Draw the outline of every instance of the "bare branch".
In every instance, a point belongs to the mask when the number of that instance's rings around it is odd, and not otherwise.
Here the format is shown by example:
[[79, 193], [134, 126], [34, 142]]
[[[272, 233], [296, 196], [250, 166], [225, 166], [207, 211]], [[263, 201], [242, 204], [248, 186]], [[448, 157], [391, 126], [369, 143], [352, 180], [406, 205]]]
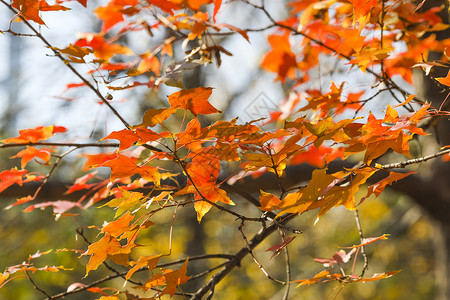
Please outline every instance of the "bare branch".
[[251, 249], [246, 236], [243, 231], [244, 222], [243, 220], [238, 228], [238, 229], [241, 234], [244, 241], [249, 251], [249, 253], [253, 260], [264, 274], [267, 278], [278, 283], [285, 285], [286, 283], [277, 279], [274, 278], [268, 274], [268, 273], [263, 266], [256, 258], [253, 253], [252, 249]]
[[403, 168], [409, 165], [417, 163], [421, 163], [434, 158], [450, 153], [450, 147], [449, 149], [443, 150], [433, 154], [413, 159], [396, 163], [392, 163], [379, 166], [380, 167], [377, 168], [382, 169]]
[[[249, 242], [249, 247], [245, 246], [238, 252], [234, 256], [224, 267], [223, 269], [216, 274], [195, 293], [190, 299], [193, 300], [199, 300], [210, 290], [218, 283], [230, 272], [236, 267], [240, 266], [241, 261], [245, 256], [249, 254], [249, 250], [253, 250], [255, 248], [272, 233], [277, 230], [277, 226], [273, 224], [265, 228], [261, 228], [259, 232], [253, 236], [253, 237]], [[280, 217], [280, 222], [284, 224], [296, 216], [298, 214], [288, 214], [288, 215]]]
[[42, 289], [35, 283], [30, 274], [28, 270], [26, 271], [25, 272], [28, 278], [36, 290], [37, 290], [49, 298], [46, 299], [53, 299], [47, 292]]
[[121, 145], [118, 143], [81, 143], [49, 142], [30, 142], [28, 143], [18, 143], [2, 144], [0, 145], [0, 149], [7, 148], [19, 147], [28, 146], [44, 146], [65, 147], [70, 147], [83, 148], [90, 147], [105, 148], [109, 147], [113, 148], [117, 148]]
[[[359, 217], [358, 210], [356, 209], [355, 208], [354, 213], [355, 219], [359, 234], [361, 242], [362, 243], [363, 243], [364, 237]], [[361, 251], [361, 255], [363, 256], [364, 262], [363, 268], [361, 273], [360, 277], [363, 277], [365, 272], [368, 268], [368, 259], [367, 255], [365, 251], [365, 246], [362, 246], [360, 247]]]

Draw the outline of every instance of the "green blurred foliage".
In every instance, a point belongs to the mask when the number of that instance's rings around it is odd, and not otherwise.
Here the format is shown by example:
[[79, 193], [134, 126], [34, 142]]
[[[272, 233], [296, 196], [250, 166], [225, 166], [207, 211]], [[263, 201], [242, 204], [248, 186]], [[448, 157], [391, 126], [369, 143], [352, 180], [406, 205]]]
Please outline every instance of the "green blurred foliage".
[[[365, 237], [375, 237], [386, 233], [391, 235], [388, 240], [380, 240], [366, 247], [370, 267], [364, 276], [371, 278], [372, 274], [403, 269], [400, 273], [388, 279], [365, 283], [341, 284], [333, 282], [296, 288], [297, 283], [291, 283], [289, 299], [432, 299], [435, 292], [434, 283], [434, 247], [433, 226], [425, 215], [407, 199], [397, 194], [386, 192], [381, 198], [368, 198], [358, 209]], [[59, 248], [86, 250], [88, 246], [81, 236], [76, 234], [76, 229], [83, 229], [84, 236], [91, 242], [98, 240], [98, 229], [86, 227], [93, 225], [101, 228], [103, 220], [113, 220], [114, 211], [108, 207], [98, 208], [100, 204], [74, 217], [63, 217], [56, 221], [51, 209], [42, 210], [26, 213], [17, 207], [2, 211], [0, 238], [3, 246], [0, 252], [0, 267], [7, 267], [27, 260], [28, 255], [53, 249], [51, 253], [34, 260], [36, 267], [48, 265], [60, 265], [74, 270], [54, 273], [41, 271], [31, 275], [36, 284], [51, 294], [63, 292], [62, 288], [75, 282], [88, 283], [112, 273], [103, 266], [89, 274], [88, 278], [84, 278], [85, 270], [78, 260], [80, 254], [68, 251], [58, 252]], [[174, 222], [171, 260], [162, 258], [160, 263], [186, 258], [189, 253], [189, 243], [197, 244], [201, 252], [193, 255], [219, 253], [234, 254], [246, 245], [237, 229], [241, 222], [214, 210], [205, 217], [201, 224], [197, 223], [193, 207], [185, 210], [181, 209], [174, 215], [174, 210], [166, 210], [151, 221], [157, 224], [148, 229], [137, 241], [140, 245], [131, 255], [135, 258], [144, 255], [169, 252], [169, 234], [172, 221]], [[288, 245], [292, 280], [311, 278], [326, 268], [314, 261], [314, 257], [329, 258], [343, 247], [359, 244], [359, 237], [353, 212], [342, 208], [336, 208], [313, 225], [316, 218], [316, 212], [307, 212], [296, 219], [289, 225], [304, 231]], [[240, 267], [236, 269], [215, 288], [214, 299], [281, 299], [285, 286], [268, 279], [251, 257], [247, 256]], [[271, 259], [272, 253], [265, 250], [281, 242], [280, 233], [274, 233], [253, 251], [255, 256], [273, 278], [284, 281], [286, 276], [284, 251]], [[0, 291], [0, 299], [42, 299], [43, 295], [34, 289], [28, 278], [18, 278], [6, 284]], [[211, 259], [207, 261], [190, 261], [187, 274], [191, 276], [223, 263], [224, 259]], [[212, 273], [181, 286], [183, 291], [190, 292], [211, 277]], [[257, 231], [259, 225], [246, 221], [243, 230], [249, 240]], [[68, 297], [68, 299], [96, 299], [102, 295], [84, 292]], [[363, 260], [359, 253], [354, 274], [360, 274]], [[140, 271], [134, 279], [144, 281], [149, 273]], [[350, 274], [353, 263], [353, 259], [344, 266], [345, 273]], [[109, 261], [110, 265], [121, 271], [126, 269]], [[255, 207], [247, 206], [248, 212], [259, 213]], [[124, 284], [123, 279], [115, 279], [118, 288]], [[127, 283], [130, 292], [140, 294], [133, 289], [133, 284]], [[2, 208], [6, 207], [9, 201], [3, 200]], [[86, 263], [88, 258], [84, 256], [80, 261]], [[201, 241], [192, 240], [201, 236]], [[170, 266], [173, 270], [179, 266]], [[174, 299], [183, 299], [182, 295]]]

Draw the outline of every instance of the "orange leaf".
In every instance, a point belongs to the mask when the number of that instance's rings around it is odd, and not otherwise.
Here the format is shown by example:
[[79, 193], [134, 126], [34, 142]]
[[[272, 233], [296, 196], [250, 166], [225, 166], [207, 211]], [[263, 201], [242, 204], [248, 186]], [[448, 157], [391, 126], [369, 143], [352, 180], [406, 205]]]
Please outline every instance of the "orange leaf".
[[56, 133], [61, 132], [65, 132], [66, 128], [60, 126], [56, 126], [52, 125], [47, 127], [40, 126], [32, 129], [19, 130], [19, 136], [2, 140], [0, 142], [7, 143], [31, 143], [36, 142], [47, 139], [51, 137]]
[[19, 10], [20, 15], [24, 17], [25, 19], [34, 21], [35, 22], [42, 25], [45, 25], [44, 21], [41, 19], [39, 15], [40, 7], [39, 1], [33, 0], [13, 0], [11, 4], [15, 9]]
[[88, 189], [94, 186], [94, 184], [89, 184], [86, 182], [90, 180], [90, 179], [94, 178], [97, 173], [97, 171], [94, 171], [76, 179], [74, 184], [65, 192], [65, 194], [69, 194], [83, 189]]
[[34, 147], [27, 147], [26, 149], [19, 152], [14, 156], [11, 158], [16, 158], [21, 157], [21, 168], [24, 168], [28, 162], [36, 157], [39, 158], [46, 163], [48, 163], [50, 159], [51, 155], [51, 150], [47, 149], [38, 149]]
[[391, 185], [394, 182], [404, 178], [412, 174], [417, 173], [413, 171], [406, 173], [402, 173], [390, 172], [388, 176], [385, 178], [369, 186], [368, 189], [367, 195], [361, 199], [360, 204], [367, 198], [371, 195], [375, 194], [377, 198], [385, 188], [387, 185]]
[[58, 11], [63, 10], [61, 11], [71, 10], [68, 8], [58, 4], [50, 5], [44, 0], [40, 0], [39, 3], [39, 10], [42, 11]]
[[345, 132], [341, 129], [354, 121], [354, 119], [346, 119], [338, 122], [337, 124], [333, 123], [332, 118], [328, 116], [328, 118], [319, 121], [315, 123], [305, 122], [302, 124], [314, 135], [318, 138], [314, 141], [314, 145], [317, 149], [325, 140], [333, 140], [336, 142], [344, 142], [350, 138], [344, 133]]
[[143, 198], [143, 194], [138, 192], [132, 192], [125, 190], [121, 189], [121, 193], [117, 194], [116, 192], [115, 195], [117, 197], [104, 205], [117, 209], [115, 216], [115, 219], [123, 213], [131, 209], [137, 205], [142, 203], [141, 200]]
[[450, 86], [450, 71], [449, 71], [446, 77], [442, 77], [436, 78], [437, 81], [444, 85], [449, 86]]
[[265, 191], [260, 190], [260, 196], [259, 200], [261, 205], [260, 209], [264, 211], [271, 211], [277, 208], [281, 202], [281, 201], [279, 198], [272, 194], [264, 192]]
[[370, 244], [379, 240], [383, 240], [388, 239], [389, 234], [382, 234], [384, 235], [372, 238], [364, 238], [361, 242], [361, 244], [352, 246], [351, 248], [358, 248]]
[[102, 34], [98, 34], [90, 33], [86, 33], [73, 45], [81, 47], [89, 47], [93, 50], [96, 57], [107, 60], [116, 55], [129, 55], [133, 54], [132, 50], [125, 46], [124, 46], [106, 41]]
[[121, 216], [121, 217], [114, 221], [112, 221], [108, 223], [103, 226], [102, 231], [107, 233], [112, 236], [117, 238], [122, 234], [130, 230], [130, 225], [129, 223], [133, 220], [134, 216], [131, 215], [129, 211], [127, 211], [127, 213]]
[[111, 139], [116, 139], [120, 141], [120, 144], [119, 151], [126, 149], [130, 147], [136, 142], [140, 139], [139, 138], [132, 130], [124, 129], [119, 131], [115, 131], [111, 133], [107, 136], [100, 140]]
[[324, 168], [328, 164], [334, 160], [338, 158], [344, 158], [345, 148], [337, 147], [329, 147], [322, 145], [317, 149], [313, 144], [307, 151], [298, 153], [290, 158], [290, 164], [296, 164], [307, 163], [313, 166], [320, 168]]
[[161, 296], [165, 294], [169, 294], [172, 298], [176, 292], [176, 288], [180, 285], [188, 281], [190, 277], [186, 276], [188, 259], [186, 259], [186, 260], [180, 268], [180, 269], [175, 271], [169, 270], [164, 270], [164, 276], [166, 280], [166, 286], [163, 290], [158, 296]]
[[297, 287], [304, 285], [308, 285], [309, 286], [311, 284], [321, 283], [329, 280], [336, 279], [342, 277], [338, 274], [330, 274], [330, 271], [322, 271], [314, 276], [314, 277], [309, 279], [297, 280], [293, 282], [300, 283]]
[[105, 236], [98, 241], [92, 244], [88, 248], [88, 250], [81, 255], [91, 255], [90, 259], [86, 267], [86, 277], [91, 270], [95, 270], [111, 255], [129, 254], [131, 251], [130, 245], [126, 246], [122, 246], [117, 239], [111, 236], [112, 235], [105, 234]]
[[269, 44], [272, 46], [272, 51], [268, 52], [263, 59], [261, 66], [265, 70], [277, 73], [278, 75], [277, 79], [284, 81], [288, 78], [293, 79], [295, 78], [295, 71], [297, 64], [295, 54], [292, 52], [288, 37], [289, 36], [272, 35], [268, 37]]
[[126, 275], [125, 279], [128, 280], [134, 273], [140, 269], [145, 266], [147, 267], [149, 272], [150, 272], [154, 269], [162, 255], [155, 255], [151, 256], [143, 256], [139, 257], [138, 261], [134, 262], [130, 262], [131, 265], [135, 265], [130, 269]]
[[353, 5], [354, 17], [355, 21], [367, 15], [377, 4], [377, 0], [349, 0]]
[[382, 273], [378, 273], [374, 274], [371, 278], [360, 278], [352, 279], [352, 282], [365, 282], [374, 281], [391, 277], [396, 274], [400, 272], [402, 270], [398, 270], [396, 271], [386, 272]]
[[194, 116], [198, 114], [208, 114], [221, 112], [215, 108], [207, 101], [210, 96], [212, 92], [212, 88], [208, 88], [200, 87], [186, 90], [182, 90], [178, 92], [171, 94], [168, 98], [170, 104], [172, 108], [180, 108], [191, 111]]
[[118, 23], [124, 21], [123, 15], [126, 11], [126, 6], [130, 7], [137, 6], [140, 2], [137, 0], [111, 0], [107, 6], [99, 7], [94, 10], [94, 11], [100, 19], [104, 21], [102, 28], [102, 32], [105, 33], [112, 27]]
[[213, 0], [214, 4], [213, 19], [215, 23], [216, 17], [216, 15], [218, 11], [219, 11], [222, 4], [222, 0]]
[[154, 73], [155, 75], [159, 76], [160, 74], [160, 70], [161, 66], [160, 62], [157, 57], [153, 55], [150, 53], [144, 53], [146, 54], [142, 55], [142, 59], [139, 64], [136, 70], [137, 74], [142, 74], [150, 71]]
[[83, 156], [87, 158], [87, 160], [82, 169], [84, 171], [89, 170], [89, 168], [93, 168], [99, 166], [105, 162], [117, 158], [117, 154], [115, 153], [100, 153], [98, 154], [83, 154]]
[[174, 14], [174, 10], [178, 10], [182, 8], [182, 7], [180, 4], [174, 3], [176, 1], [164, 0], [148, 0], [149, 5], [153, 5], [158, 7], [164, 11], [173, 15]]
[[143, 121], [139, 126], [153, 127], [161, 123], [168, 118], [174, 113], [176, 112], [176, 109], [168, 108], [161, 108], [159, 109], [149, 109], [145, 112], [143, 117]]
[[139, 174], [145, 180], [153, 182], [158, 186], [160, 185], [160, 181], [161, 177], [159, 172], [157, 168], [149, 166], [138, 166], [132, 159], [128, 157], [118, 153], [116, 159], [110, 160], [105, 162], [101, 166], [111, 168], [111, 181], [122, 178], [131, 176], [135, 174]]
[[24, 175], [29, 171], [25, 170], [17, 170], [16, 168], [12, 168], [12, 169], [0, 172], [0, 193], [10, 186], [16, 183], [20, 186], [22, 186], [23, 180], [23, 175]]

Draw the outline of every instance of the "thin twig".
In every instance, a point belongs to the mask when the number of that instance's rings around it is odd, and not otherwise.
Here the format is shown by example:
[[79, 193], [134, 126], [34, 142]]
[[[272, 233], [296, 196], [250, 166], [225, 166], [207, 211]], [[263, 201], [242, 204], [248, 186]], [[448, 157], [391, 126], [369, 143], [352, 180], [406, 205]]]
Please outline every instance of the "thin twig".
[[[70, 295], [78, 293], [100, 284], [114, 279], [120, 277], [124, 276], [128, 273], [128, 269], [127, 271], [117, 273], [117, 274], [107, 276], [101, 279], [95, 281], [85, 286], [75, 289], [71, 291], [65, 292], [60, 293], [53, 296], [49, 296], [46, 300], [62, 298]], [[230, 260], [234, 259], [236, 255], [218, 254], [211, 254], [207, 255], [203, 255], [191, 257], [189, 259], [190, 262], [197, 260], [216, 258], [220, 258]], [[187, 259], [185, 258], [167, 263], [159, 264], [154, 268], [161, 268], [173, 265], [184, 263]], [[147, 266], [136, 271], [136, 273], [148, 270]], [[82, 234], [81, 237], [85, 238]], [[87, 240], [85, 241], [90, 243]]]
[[[249, 255], [249, 250], [253, 250], [255, 248], [271, 234], [279, 228], [274, 224], [270, 225], [270, 226], [261, 228], [259, 232], [253, 236], [253, 238], [249, 241], [248, 246], [244, 246], [241, 250], [236, 253], [233, 258], [226, 264], [222, 270], [217, 273], [207, 282], [201, 287], [197, 291], [190, 299], [193, 300], [199, 300], [209, 291], [232, 271], [236, 267], [240, 266], [241, 262], [245, 256]], [[279, 218], [283, 224], [297, 216], [297, 214], [287, 214]]]
[[243, 220], [238, 228], [238, 229], [242, 236], [243, 240], [244, 240], [249, 252], [249, 253], [253, 260], [264, 274], [267, 278], [278, 283], [280, 283], [284, 285], [286, 285], [286, 282], [276, 279], [269, 275], [268, 273], [262, 265], [256, 258], [254, 255], [246, 236], [245, 235], [243, 231], [244, 222]]
[[[355, 209], [354, 212], [355, 219], [359, 234], [361, 242], [362, 244], [363, 242], [364, 238], [360, 221], [358, 211], [359, 210]], [[365, 246], [361, 246], [360, 249], [362, 257], [363, 255], [364, 263], [363, 268], [360, 277], [363, 277], [365, 272], [368, 268], [368, 259], [367, 255], [365, 251]]]
[[[222, 187], [226, 190], [232, 191], [233, 192], [239, 195], [249, 202], [255, 206], [259, 208], [261, 205], [257, 199], [251, 194], [232, 185], [230, 185], [226, 183], [222, 183], [221, 186]], [[266, 211], [263, 216], [262, 218], [270, 222], [274, 223], [279, 227], [283, 229], [287, 230], [296, 234], [300, 234], [303, 232], [302, 231], [285, 225], [285, 224], [279, 222], [274, 218], [276, 218], [276, 214], [275, 213], [270, 211]]]
[[227, 262], [225, 262], [202, 272], [195, 275], [190, 276], [189, 282], [190, 281], [191, 281], [202, 277], [214, 271], [215, 270], [220, 268], [224, 266]]
[[[285, 258], [286, 278], [286, 286], [283, 298], [283, 300], [288, 300], [289, 296], [290, 288], [291, 274], [290, 261], [288, 248], [287, 246], [282, 250], [284, 250]], [[279, 230], [281, 236], [282, 242], [283, 245], [285, 242], [285, 233], [281, 230]]]
[[0, 145], [0, 149], [5, 148], [19, 147], [28, 146], [44, 146], [65, 147], [73, 147], [80, 148], [93, 147], [104, 148], [108, 147], [115, 148], [119, 147], [121, 145], [118, 143], [82, 143], [52, 142], [29, 142], [27, 143], [20, 143], [2, 144]]
[[28, 278], [36, 290], [37, 290], [49, 298], [46, 299], [53, 299], [49, 294], [38, 286], [34, 281], [29, 273], [29, 272], [27, 269], [25, 272]]

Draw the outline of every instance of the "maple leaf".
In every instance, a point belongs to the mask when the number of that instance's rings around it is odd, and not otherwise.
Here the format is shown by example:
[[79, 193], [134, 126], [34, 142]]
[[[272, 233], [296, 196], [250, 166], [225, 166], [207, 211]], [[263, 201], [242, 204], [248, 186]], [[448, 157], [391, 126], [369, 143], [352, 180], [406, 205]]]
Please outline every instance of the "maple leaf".
[[180, 285], [186, 282], [190, 279], [190, 276], [186, 276], [188, 259], [186, 259], [186, 260], [183, 264], [179, 269], [175, 271], [169, 270], [165, 270], [163, 271], [165, 279], [166, 286], [158, 296], [163, 296], [161, 295], [169, 294], [172, 298], [176, 292], [176, 288]]
[[100, 140], [111, 139], [116, 139], [120, 141], [119, 151], [121, 151], [130, 147], [140, 139], [135, 133], [134, 131], [127, 129], [123, 129], [119, 131], [115, 131], [111, 133], [107, 136]]
[[367, 15], [377, 4], [377, 0], [348, 0], [352, 3], [353, 7], [354, 21], [358, 20]]
[[125, 213], [121, 217], [114, 221], [104, 224], [102, 228], [102, 232], [104, 232], [116, 238], [117, 238], [124, 233], [130, 230], [130, 225], [129, 223], [133, 220], [134, 216], [130, 214], [129, 210]]
[[162, 255], [154, 255], [152, 256], [140, 256], [138, 260], [139, 261], [133, 261], [129, 264], [134, 266], [127, 272], [125, 279], [128, 280], [135, 272], [144, 267], [147, 267], [150, 273], [154, 268], [155, 268], [158, 262]]
[[87, 181], [88, 181], [96, 176], [97, 172], [97, 171], [93, 172], [92, 172], [85, 175], [76, 179], [74, 183], [65, 193], [65, 194], [69, 194], [83, 189], [88, 189], [94, 186], [96, 184], [88, 184]]
[[88, 170], [95, 167], [102, 165], [104, 162], [118, 158], [117, 157], [117, 153], [101, 153], [97, 154], [83, 154], [83, 156], [87, 158], [87, 160], [82, 169], [84, 171]]
[[271, 211], [275, 209], [280, 205], [282, 201], [279, 198], [272, 194], [264, 192], [265, 191], [260, 190], [260, 196], [259, 200], [261, 205], [260, 208], [261, 210], [266, 211]]
[[2, 192], [10, 186], [16, 183], [20, 186], [22, 186], [23, 181], [23, 177], [28, 171], [23, 169], [21, 170], [16, 169], [18, 168], [13, 168], [9, 170], [5, 170], [1, 172], [0, 173], [0, 193]]
[[312, 284], [321, 283], [331, 280], [336, 279], [338, 279], [342, 276], [338, 274], [330, 274], [330, 271], [321, 271], [321, 272], [317, 274], [312, 278], [308, 279], [299, 280], [293, 281], [300, 284], [296, 287], [299, 287], [303, 285], [308, 285], [308, 286]]
[[70, 10], [70, 9], [59, 4], [56, 4], [50, 5], [44, 0], [39, 0], [39, 10], [42, 11], [63, 11]]
[[44, 21], [43, 21], [39, 15], [40, 7], [39, 1], [33, 0], [13, 0], [11, 4], [15, 9], [19, 10], [20, 15], [24, 17], [25, 19], [34, 21], [35, 22], [42, 25], [45, 25]]
[[[140, 61], [138, 66], [136, 70], [136, 75], [145, 73], [151, 71], [156, 75], [159, 76], [160, 72], [161, 64], [158, 58], [149, 52], [146, 53], [142, 55], [141, 56], [142, 60]], [[130, 73], [127, 74], [131, 75]]]
[[[90, 271], [95, 270], [109, 257], [112, 258], [112, 256], [124, 254], [127, 255], [131, 252], [131, 250], [134, 246], [133, 244], [122, 246], [116, 238], [108, 234], [104, 234], [106, 235], [98, 241], [94, 243], [89, 246], [87, 251], [81, 255], [91, 255], [88, 263], [86, 266], [86, 277]], [[126, 261], [124, 263], [128, 264]]]
[[385, 188], [388, 185], [390, 185], [394, 182], [404, 178], [412, 174], [417, 173], [413, 171], [406, 173], [401, 173], [393, 172], [391, 171], [387, 177], [369, 186], [368, 189], [367, 195], [361, 199], [360, 204], [371, 195], [375, 194], [377, 198]]
[[111, 175], [110, 180], [113, 181], [122, 178], [131, 176], [135, 174], [139, 174], [145, 180], [153, 182], [158, 186], [160, 185], [160, 181], [161, 177], [159, 172], [157, 168], [149, 166], [139, 166], [130, 158], [119, 153], [115, 159], [104, 162], [101, 166], [111, 168]]
[[383, 240], [388, 239], [389, 234], [384, 234], [382, 235], [377, 237], [371, 238], [364, 238], [361, 242], [360, 244], [352, 246], [351, 248], [359, 248], [367, 245], [377, 241], [379, 240]]
[[246, 153], [244, 154], [246, 161], [249, 163], [245, 167], [246, 171], [254, 171], [259, 169], [265, 166], [269, 171], [273, 173], [278, 174], [278, 176], [282, 176], [286, 167], [286, 160], [287, 154], [283, 153], [279, 153], [271, 155], [264, 153]]
[[389, 57], [389, 53], [393, 51], [395, 49], [391, 48], [387, 48], [381, 49], [374, 48], [366, 47], [359, 51], [360, 52], [354, 54], [355, 58], [351, 59], [348, 64], [354, 64], [358, 65], [361, 70], [365, 73], [366, 69], [373, 63], [386, 58]]
[[170, 103], [172, 108], [180, 108], [191, 111], [191, 113], [195, 116], [198, 114], [208, 114], [221, 112], [215, 108], [207, 101], [210, 96], [212, 92], [212, 88], [208, 88], [200, 87], [186, 90], [182, 90], [169, 95], [168, 99]]
[[116, 55], [131, 55], [133, 54], [132, 50], [125, 46], [120, 45], [115, 43], [111, 43], [105, 40], [104, 36], [101, 34], [90, 33], [86, 33], [73, 45], [81, 47], [89, 47], [92, 49], [95, 56], [101, 59], [107, 60]]
[[355, 248], [353, 249], [347, 253], [343, 250], [341, 250], [337, 252], [333, 255], [331, 259], [318, 258], [314, 258], [314, 261], [324, 265], [325, 269], [335, 264], [340, 264], [347, 263], [350, 259], [353, 253], [357, 251], [356, 250]]
[[357, 174], [353, 177], [351, 177], [349, 185], [345, 186], [337, 186], [332, 184], [338, 182], [347, 175], [349, 174], [348, 171], [331, 174], [332, 176], [338, 178], [330, 184], [333, 187], [327, 186], [323, 193], [323, 198], [311, 204], [307, 209], [308, 210], [314, 209], [320, 207], [316, 221], [317, 222], [321, 216], [325, 215], [332, 207], [343, 205], [348, 209], [351, 210], [355, 209], [355, 195], [359, 190], [360, 186], [364, 184], [370, 176], [371, 177], [376, 171], [376, 169], [370, 168], [361, 168], [363, 169], [352, 170], [353, 174]]
[[318, 138], [314, 140], [314, 145], [316, 148], [320, 147], [325, 140], [333, 140], [337, 142], [342, 142], [346, 141], [350, 139], [345, 133], [342, 129], [354, 121], [354, 119], [347, 119], [340, 121], [336, 124], [333, 122], [331, 116], [327, 118], [319, 121], [315, 123], [305, 122], [304, 121], [304, 125], [308, 130], [310, 132]]
[[317, 148], [313, 145], [307, 150], [294, 155], [289, 160], [291, 164], [296, 164], [307, 163], [313, 166], [320, 168], [324, 168], [328, 164], [334, 160], [338, 158], [344, 158], [345, 148], [341, 147], [329, 147], [322, 145]]
[[391, 277], [396, 274], [400, 272], [401, 272], [401, 270], [397, 270], [397, 271], [386, 272], [380, 273], [376, 273], [371, 277], [370, 278], [360, 277], [351, 278], [351, 282], [367, 282], [374, 281]]
[[50, 159], [52, 150], [46, 149], [38, 149], [34, 147], [27, 147], [26, 149], [19, 152], [14, 156], [11, 158], [16, 158], [21, 157], [21, 167], [22, 169], [26, 166], [28, 162], [36, 157], [41, 159], [44, 163], [48, 163]]
[[139, 4], [139, 0], [111, 0], [107, 6], [97, 7], [94, 11], [101, 20], [103, 20], [102, 31], [104, 33], [108, 31], [112, 27], [118, 23], [124, 21], [123, 15], [125, 12], [125, 6], [129, 6], [133, 7]]
[[174, 1], [166, 0], [150, 0], [148, 1], [149, 5], [153, 5], [158, 7], [164, 11], [169, 13], [173, 15], [174, 14], [174, 10], [178, 10], [182, 8], [182, 6]]
[[144, 114], [142, 123], [136, 126], [140, 126], [153, 127], [159, 124], [160, 124], [174, 113], [176, 112], [176, 109], [168, 108], [160, 108], [158, 109], [148, 109]]
[[[202, 144], [204, 141], [201, 139], [202, 131], [201, 125], [197, 118], [195, 118], [186, 125], [186, 129], [182, 132], [176, 134], [177, 140], [177, 145], [185, 147], [191, 151], [195, 152], [196, 154], [193, 153], [189, 156], [200, 155], [206, 155], [212, 157], [212, 152], [208, 152], [211, 147], [206, 147], [204, 148]], [[213, 158], [216, 159], [217, 157]]]
[[116, 194], [116, 198], [110, 201], [105, 204], [106, 206], [113, 207], [117, 209], [115, 216], [115, 218], [116, 218], [125, 212], [129, 211], [130, 210], [137, 205], [142, 203], [143, 194], [138, 192], [132, 192], [125, 190], [121, 189], [121, 193], [117, 195]]
[[47, 127], [40, 126], [30, 129], [19, 130], [19, 136], [10, 138], [4, 140], [0, 140], [2, 142], [7, 144], [14, 143], [31, 143], [36, 142], [47, 139], [53, 136], [55, 133], [64, 132], [66, 131], [66, 128], [61, 126], [56, 126], [52, 125]]
[[288, 37], [289, 36], [273, 35], [268, 37], [269, 44], [272, 46], [272, 51], [268, 52], [263, 59], [261, 66], [264, 69], [278, 74], [277, 80], [285, 81], [286, 78], [295, 79], [295, 71], [297, 64], [294, 52], [292, 52]]

